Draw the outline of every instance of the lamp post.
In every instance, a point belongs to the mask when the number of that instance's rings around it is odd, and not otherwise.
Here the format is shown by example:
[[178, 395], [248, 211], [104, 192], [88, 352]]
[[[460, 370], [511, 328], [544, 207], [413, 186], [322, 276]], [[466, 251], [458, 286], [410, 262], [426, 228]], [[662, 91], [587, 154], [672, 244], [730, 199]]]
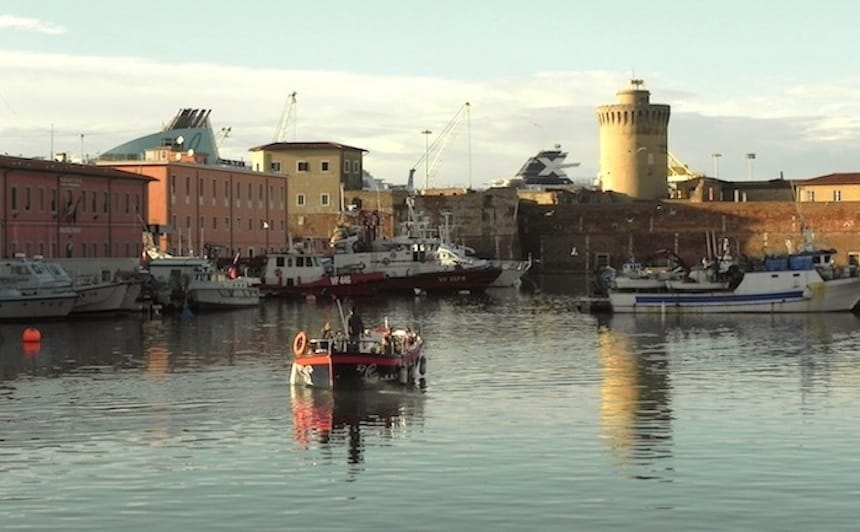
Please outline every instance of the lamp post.
[[756, 154], [754, 153], [747, 153], [745, 157], [748, 161], [748, 179], [751, 180], [753, 179], [753, 162], [756, 158]]
[[84, 133], [80, 134], [80, 162], [81, 164], [85, 164], [84, 157]]
[[426, 129], [420, 132], [425, 136], [425, 172], [424, 189], [427, 189], [429, 185], [429, 137], [432, 133], [432, 130]]
[[723, 156], [722, 155], [721, 153], [715, 153], [717, 152], [713, 153], [712, 154], [714, 169], [714, 178], [718, 178], [719, 176], [719, 158]]

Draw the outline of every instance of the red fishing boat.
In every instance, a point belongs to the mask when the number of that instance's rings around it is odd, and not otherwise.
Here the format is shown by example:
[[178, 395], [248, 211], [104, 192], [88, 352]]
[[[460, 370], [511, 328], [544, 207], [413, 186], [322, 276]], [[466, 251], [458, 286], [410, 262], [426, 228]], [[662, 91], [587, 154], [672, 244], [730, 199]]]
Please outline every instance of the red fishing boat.
[[424, 340], [419, 333], [408, 328], [391, 328], [387, 323], [371, 329], [364, 329], [358, 334], [351, 337], [341, 332], [325, 334], [320, 338], [310, 338], [306, 331], [300, 331], [295, 335], [292, 347], [295, 360], [291, 366], [290, 384], [322, 388], [359, 388], [391, 385], [406, 386], [420, 384], [426, 375], [426, 358], [423, 353]]

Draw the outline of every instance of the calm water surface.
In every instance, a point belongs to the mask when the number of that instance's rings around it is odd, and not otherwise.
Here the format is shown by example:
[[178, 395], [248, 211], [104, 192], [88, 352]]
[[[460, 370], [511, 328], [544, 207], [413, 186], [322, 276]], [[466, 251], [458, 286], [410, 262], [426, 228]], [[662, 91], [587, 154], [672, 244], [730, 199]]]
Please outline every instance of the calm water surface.
[[572, 295], [504, 290], [481, 296], [402, 299], [362, 304], [366, 324], [388, 315], [394, 323], [420, 324], [428, 340], [429, 378], [425, 390], [341, 394], [319, 393], [289, 387], [290, 342], [297, 328], [318, 330], [325, 321], [337, 322], [337, 310], [328, 303], [267, 302], [262, 308], [183, 319], [112, 318], [38, 324], [44, 338], [39, 352], [25, 352], [20, 341], [23, 324], [0, 325], [0, 525], [3, 529], [126, 530], [614, 530], [856, 530], [860, 519], [860, 391], [860, 319], [852, 315], [666, 317], [598, 317], [576, 313]]

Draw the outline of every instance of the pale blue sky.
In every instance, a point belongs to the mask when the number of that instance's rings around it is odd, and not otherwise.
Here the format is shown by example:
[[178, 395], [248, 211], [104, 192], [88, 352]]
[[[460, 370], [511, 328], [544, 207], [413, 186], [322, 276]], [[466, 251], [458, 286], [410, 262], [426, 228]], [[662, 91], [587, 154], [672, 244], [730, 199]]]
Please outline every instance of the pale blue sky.
[[297, 91], [296, 140], [332, 140], [369, 149], [366, 168], [377, 177], [400, 183], [424, 149], [423, 128], [440, 132], [465, 101], [472, 102], [470, 136], [462, 129], [440, 162], [435, 184], [465, 184], [467, 140], [471, 140], [471, 172], [474, 186], [514, 173], [530, 154], [559, 142], [583, 166], [569, 173], [585, 178], [598, 175], [599, 150], [595, 106], [615, 102], [615, 94], [633, 74], [645, 79], [653, 101], [672, 105], [669, 149], [699, 172], [713, 173], [712, 152], [720, 152], [720, 178], [747, 178], [746, 152], [757, 152], [754, 177], [810, 177], [837, 171], [860, 171], [860, 76], [857, 72], [859, 3], [845, 0], [763, 2], [759, 1], [478, 1], [261, 1], [225, 2], [3, 0], [0, 11], [0, 151], [29, 156], [47, 154], [52, 123], [55, 149], [79, 153], [79, 135], [85, 134], [85, 152], [94, 153], [160, 128], [180, 107], [211, 107], [213, 127], [233, 127], [227, 150], [240, 157], [247, 148], [272, 140], [288, 92]]

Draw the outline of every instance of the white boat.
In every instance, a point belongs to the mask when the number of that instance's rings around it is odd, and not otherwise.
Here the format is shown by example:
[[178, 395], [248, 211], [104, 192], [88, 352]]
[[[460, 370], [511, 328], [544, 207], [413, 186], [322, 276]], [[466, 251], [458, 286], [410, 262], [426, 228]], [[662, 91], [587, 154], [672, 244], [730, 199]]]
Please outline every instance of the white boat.
[[69, 276], [78, 295], [78, 299], [72, 310], [72, 314], [85, 313], [99, 313], [122, 312], [140, 309], [137, 300], [141, 293], [143, 282], [139, 259], [129, 258], [97, 258], [54, 258], [49, 262], [59, 264]]
[[399, 292], [442, 292], [481, 291], [490, 286], [499, 276], [502, 271], [501, 267], [487, 260], [468, 255], [464, 249], [435, 234], [429, 229], [427, 221], [415, 216], [413, 198], [407, 198], [409, 217], [401, 224], [397, 235], [391, 238], [376, 237], [377, 224], [354, 213], [356, 220], [341, 224], [336, 229], [330, 241], [333, 263], [336, 269], [355, 268], [365, 272], [383, 272], [387, 278], [385, 290]]
[[73, 287], [79, 295], [72, 310], [72, 314], [83, 313], [116, 312], [122, 310], [125, 299], [131, 282], [124, 281], [109, 275], [107, 277], [93, 276], [80, 276], [73, 279]]
[[161, 254], [147, 261], [147, 267], [156, 287], [154, 297], [160, 304], [170, 307], [182, 307], [186, 305], [197, 308], [239, 308], [259, 305], [261, 298], [259, 278], [230, 275], [216, 270], [208, 259], [199, 257], [180, 257]]
[[13, 259], [0, 259], [0, 320], [64, 317], [70, 313], [78, 296], [68, 276], [59, 265], [44, 262], [39, 258], [27, 258], [19, 254]]
[[765, 260], [763, 270], [744, 271], [736, 264], [729, 266], [723, 273], [721, 268], [715, 267], [709, 276], [708, 270], [699, 270], [681, 279], [664, 281], [662, 286], [647, 290], [626, 288], [616, 283], [610, 285], [608, 295], [613, 313], [642, 313], [655, 312], [678, 313], [778, 313], [845, 312], [854, 310], [860, 302], [860, 279], [853, 270], [836, 268], [833, 259], [836, 250], [807, 250], [802, 252]]

